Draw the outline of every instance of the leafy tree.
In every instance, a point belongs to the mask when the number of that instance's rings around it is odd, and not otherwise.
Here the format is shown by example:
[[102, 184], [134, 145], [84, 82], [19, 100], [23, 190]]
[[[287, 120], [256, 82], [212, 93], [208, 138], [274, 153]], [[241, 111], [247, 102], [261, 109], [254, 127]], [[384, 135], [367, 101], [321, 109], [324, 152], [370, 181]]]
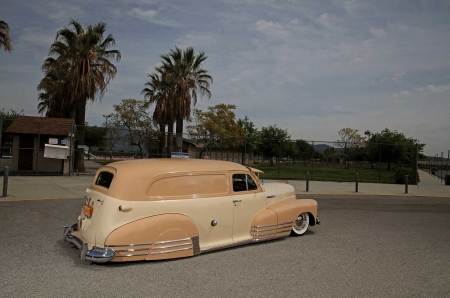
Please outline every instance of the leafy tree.
[[[244, 129], [236, 122], [234, 109], [236, 109], [236, 105], [226, 104], [219, 104], [208, 108], [207, 111], [202, 111], [198, 109], [194, 109], [194, 114], [193, 119], [187, 127], [190, 138], [201, 142], [205, 145], [205, 151], [212, 147], [231, 148], [236, 148], [242, 146], [244, 142]], [[202, 151], [200, 155], [204, 152]]]
[[144, 148], [148, 150], [147, 146], [149, 135], [155, 131], [152, 118], [147, 114], [147, 104], [145, 101], [133, 99], [122, 99], [121, 103], [117, 105], [113, 105], [114, 111], [111, 115], [111, 125], [118, 127], [127, 127], [127, 132], [126, 139], [129, 145], [138, 146], [141, 156], [144, 156]]
[[238, 119], [237, 124], [244, 129], [245, 148], [244, 148], [246, 152], [251, 152], [255, 155], [256, 150], [257, 148], [257, 144], [260, 140], [260, 137], [258, 129], [255, 126], [253, 122], [249, 120], [247, 116], [245, 116], [244, 119]]
[[16, 117], [20, 115], [24, 115], [23, 110], [19, 112], [18, 112], [12, 109], [8, 112], [6, 112], [3, 108], [0, 112], [0, 118], [2, 121], [1, 128], [1, 135], [0, 154], [1, 158], [3, 155], [3, 148], [11, 148], [12, 146], [12, 137], [9, 135], [5, 135], [4, 133], [9, 126], [10, 126], [12, 122]]
[[347, 161], [347, 165], [349, 168], [350, 162], [350, 161], [355, 154], [357, 150], [357, 148], [360, 148], [362, 144], [363, 146], [364, 139], [358, 132], [358, 130], [350, 128], [344, 128], [338, 131], [338, 133], [340, 138], [337, 141], [337, 146], [344, 149], [343, 150]]
[[296, 157], [303, 160], [304, 164], [305, 165], [306, 165], [306, 161], [312, 158], [313, 157], [317, 157], [317, 153], [318, 153], [312, 145], [308, 142], [304, 140], [300, 139], [301, 140], [297, 140], [294, 142], [297, 149], [297, 153]]
[[197, 95], [211, 97], [211, 93], [209, 89], [213, 79], [208, 73], [206, 69], [202, 68], [202, 65], [207, 58], [204, 52], [196, 53], [192, 47], [188, 47], [184, 50], [176, 47], [167, 54], [161, 55], [162, 62], [161, 71], [163, 80], [167, 82], [170, 86], [168, 94], [169, 101], [172, 105], [173, 112], [176, 119], [176, 125], [177, 143], [181, 144], [183, 129], [183, 120], [188, 120], [191, 115], [191, 105], [195, 107], [197, 100]]
[[367, 152], [369, 161], [373, 163], [378, 162], [381, 157], [381, 162], [388, 164], [388, 170], [391, 170], [391, 164], [399, 165], [403, 163], [416, 163], [416, 143], [417, 145], [418, 155], [422, 155], [425, 144], [420, 144], [418, 140], [410, 137], [408, 138], [402, 133], [395, 130], [390, 130], [386, 127], [384, 130], [378, 133], [371, 134], [367, 144]]
[[[49, 59], [54, 59], [53, 63], [58, 64], [63, 70], [66, 66], [68, 70], [65, 86], [65, 96], [63, 100], [75, 104], [75, 122], [77, 126], [78, 134], [78, 145], [85, 145], [85, 119], [86, 105], [88, 100], [94, 101], [101, 100], [106, 90], [109, 81], [115, 77], [117, 70], [111, 60], [120, 61], [121, 55], [119, 50], [109, 50], [109, 48], [115, 45], [115, 40], [111, 34], [104, 37], [106, 27], [106, 23], [99, 23], [94, 25], [90, 25], [85, 29], [78, 21], [72, 20], [68, 26], [58, 32], [49, 52]], [[76, 164], [79, 172], [85, 171], [83, 150], [76, 150]]]
[[323, 153], [324, 157], [327, 161], [328, 164], [331, 158], [332, 159], [336, 156], [336, 152], [334, 147], [330, 147], [326, 149], [325, 149]]
[[89, 126], [86, 122], [85, 137], [85, 144], [89, 147], [104, 147], [106, 144], [105, 140], [106, 130], [104, 127], [94, 126]]
[[12, 49], [9, 31], [9, 26], [5, 21], [1, 20], [0, 21], [0, 48], [2, 48], [3, 47], [5, 51], [10, 52], [12, 51]]
[[270, 159], [271, 166], [273, 166], [273, 161], [274, 157], [280, 157], [280, 153], [288, 151], [289, 147], [290, 136], [288, 134], [287, 129], [282, 129], [274, 125], [270, 125], [266, 127], [262, 127], [260, 133], [261, 142], [258, 145], [258, 149], [265, 157]]

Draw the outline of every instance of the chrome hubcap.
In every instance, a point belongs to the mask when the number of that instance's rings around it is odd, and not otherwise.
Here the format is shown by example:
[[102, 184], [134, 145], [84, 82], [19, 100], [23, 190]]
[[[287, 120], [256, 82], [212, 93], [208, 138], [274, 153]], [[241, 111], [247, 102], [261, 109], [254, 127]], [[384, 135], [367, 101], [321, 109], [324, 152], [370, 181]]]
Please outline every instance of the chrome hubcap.
[[294, 226], [295, 229], [297, 230], [301, 230], [305, 227], [306, 223], [306, 221], [302, 214], [300, 215], [299, 215], [295, 221]]

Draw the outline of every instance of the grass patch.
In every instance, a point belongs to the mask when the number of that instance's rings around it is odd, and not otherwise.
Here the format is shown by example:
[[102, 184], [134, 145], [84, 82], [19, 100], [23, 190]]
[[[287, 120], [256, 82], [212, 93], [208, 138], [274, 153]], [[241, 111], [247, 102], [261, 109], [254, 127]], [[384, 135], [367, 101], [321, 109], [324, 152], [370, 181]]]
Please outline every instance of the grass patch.
[[284, 163], [271, 165], [267, 163], [257, 163], [251, 166], [264, 171], [261, 178], [270, 179], [281, 179], [306, 180], [306, 174], [308, 171], [310, 180], [327, 181], [352, 182], [356, 181], [356, 173], [358, 173], [359, 182], [380, 183], [395, 183], [395, 170], [392, 166], [391, 171], [388, 171], [387, 166], [381, 164], [380, 168], [374, 168], [373, 170], [371, 164], [363, 164], [351, 165], [349, 169], [344, 164], [310, 163], [305, 165], [302, 163], [288, 164]]

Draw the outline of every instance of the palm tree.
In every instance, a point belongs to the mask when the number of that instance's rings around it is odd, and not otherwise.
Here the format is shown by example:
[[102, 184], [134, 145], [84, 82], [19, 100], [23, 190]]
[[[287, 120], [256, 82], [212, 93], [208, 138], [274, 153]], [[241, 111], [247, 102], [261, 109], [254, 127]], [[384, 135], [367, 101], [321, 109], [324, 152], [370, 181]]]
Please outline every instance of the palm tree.
[[10, 52], [12, 51], [12, 49], [9, 32], [9, 25], [5, 22], [2, 20], [0, 20], [0, 48], [2, 48], [3, 47], [5, 51]]
[[[67, 63], [69, 64], [65, 88], [66, 101], [75, 104], [75, 122], [77, 126], [78, 134], [78, 145], [84, 145], [84, 130], [86, 106], [88, 100], [94, 101], [101, 100], [107, 88], [109, 81], [114, 78], [117, 72], [116, 68], [111, 62], [111, 60], [120, 61], [121, 55], [119, 50], [107, 50], [111, 47], [115, 45], [115, 40], [111, 34], [108, 34], [105, 39], [106, 23], [100, 23], [83, 28], [78, 21], [72, 20], [68, 26], [58, 32], [54, 43], [50, 46], [49, 56], [54, 56], [56, 63], [61, 65]], [[84, 161], [84, 150], [76, 151], [76, 163], [78, 171], [85, 172]]]
[[39, 102], [38, 107], [38, 112], [45, 115], [47, 117], [68, 118], [75, 119], [75, 102], [67, 100], [66, 94], [67, 83], [68, 63], [59, 65], [54, 58], [50, 57], [46, 59], [42, 68], [45, 73], [44, 77], [38, 85], [36, 90], [40, 91], [38, 99]]
[[162, 63], [161, 69], [162, 79], [168, 83], [170, 87], [168, 96], [172, 99], [172, 103], [176, 120], [176, 125], [177, 147], [182, 146], [183, 124], [183, 120], [189, 119], [191, 114], [191, 106], [195, 106], [197, 102], [197, 95], [199, 92], [201, 97], [205, 95], [210, 99], [211, 93], [209, 89], [213, 79], [208, 73], [208, 71], [202, 68], [202, 63], [208, 58], [203, 51], [196, 55], [193, 47], [189, 47], [184, 50], [177, 47], [165, 55], [161, 55]]
[[173, 124], [175, 120], [173, 102], [169, 96], [170, 88], [170, 84], [169, 84], [161, 78], [165, 75], [164, 74], [161, 68], [156, 68], [154, 73], [148, 75], [149, 81], [145, 84], [146, 88], [142, 90], [141, 94], [144, 94], [144, 98], [148, 99], [148, 105], [155, 104], [155, 109], [153, 115], [153, 119], [159, 124], [159, 152], [160, 156], [163, 156], [165, 141], [165, 126], [169, 125], [168, 132], [169, 145], [168, 151], [171, 151], [170, 139], [173, 137]]

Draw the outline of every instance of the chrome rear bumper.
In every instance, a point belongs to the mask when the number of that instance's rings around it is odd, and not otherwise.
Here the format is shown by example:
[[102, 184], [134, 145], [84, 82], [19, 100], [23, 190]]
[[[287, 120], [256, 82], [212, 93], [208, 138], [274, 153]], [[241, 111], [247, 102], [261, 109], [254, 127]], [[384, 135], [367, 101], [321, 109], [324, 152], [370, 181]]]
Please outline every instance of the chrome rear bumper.
[[70, 229], [66, 225], [64, 228], [64, 234], [63, 238], [64, 240], [73, 244], [78, 247], [81, 251], [80, 256], [82, 260], [87, 260], [96, 263], [105, 263], [111, 261], [115, 255], [115, 251], [112, 249], [98, 247], [94, 246], [93, 248], [89, 250], [87, 242], [84, 241], [71, 233], [78, 230], [77, 228], [77, 224], [73, 224]]

